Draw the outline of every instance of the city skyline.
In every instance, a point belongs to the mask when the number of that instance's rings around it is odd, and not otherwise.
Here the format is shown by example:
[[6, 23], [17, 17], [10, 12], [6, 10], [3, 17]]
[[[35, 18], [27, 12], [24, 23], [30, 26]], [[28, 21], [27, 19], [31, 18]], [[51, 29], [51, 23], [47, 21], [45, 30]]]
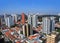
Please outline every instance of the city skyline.
[[52, 13], [56, 13], [60, 12], [60, 8], [59, 3], [60, 5], [59, 1], [60, 2], [59, 0], [0, 0], [0, 14], [3, 13], [20, 13], [25, 12], [23, 13], [32, 12], [32, 13], [35, 12], [33, 13], [38, 12], [43, 12], [41, 13], [45, 12], [43, 13], [49, 13], [47, 12]]
[[[48, 43], [48, 42], [51, 42], [51, 43], [60, 43], [60, 37], [59, 36], [60, 36], [60, 20], [59, 19], [60, 19], [60, 16], [58, 15], [58, 16], [54, 16], [53, 14], [52, 16], [45, 16], [45, 15], [42, 16], [42, 15], [41, 16], [38, 16], [38, 15], [25, 15], [23, 12], [21, 15], [3, 15], [3, 17], [0, 17], [0, 40], [2, 39], [4, 39], [4, 42], [7, 42], [10, 43], [11, 42], [11, 43]], [[1, 41], [0, 41], [1, 42]], [[3, 42], [3, 41], [2, 42]]]

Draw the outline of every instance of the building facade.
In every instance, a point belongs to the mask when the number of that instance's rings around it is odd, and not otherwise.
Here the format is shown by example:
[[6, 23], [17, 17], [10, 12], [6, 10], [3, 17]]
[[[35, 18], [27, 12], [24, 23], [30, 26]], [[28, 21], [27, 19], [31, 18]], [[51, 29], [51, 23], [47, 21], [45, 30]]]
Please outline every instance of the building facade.
[[55, 18], [54, 17], [50, 17], [50, 32], [55, 31]]
[[48, 17], [44, 17], [42, 18], [43, 24], [42, 24], [43, 26], [42, 29], [43, 27], [42, 32], [48, 34], [50, 33], [50, 18]]
[[27, 38], [29, 36], [31, 31], [30, 30], [30, 26], [27, 22], [26, 24], [22, 26], [23, 32], [23, 36], [24, 34]]
[[2, 18], [0, 18], [0, 27], [2, 24]]
[[26, 14], [22, 13], [22, 24], [25, 24], [25, 15]]
[[52, 34], [51, 35], [47, 35], [47, 38], [46, 43], [55, 43], [55, 41], [56, 35]]
[[59, 23], [60, 21], [60, 13], [58, 14], [59, 18]]
[[12, 13], [12, 18], [14, 22], [15, 23], [16, 23], [18, 19], [17, 20], [18, 16], [19, 15], [13, 14]]
[[49, 34], [51, 32], [55, 31], [55, 22], [54, 17], [43, 17], [42, 21], [43, 19], [43, 30], [42, 28], [43, 33]]
[[32, 25], [32, 15], [28, 15], [28, 23], [30, 26], [30, 34], [32, 35], [33, 34]]
[[32, 15], [32, 26], [36, 28], [37, 26], [37, 15]]
[[10, 16], [11, 17], [6, 17], [5, 20], [6, 26], [10, 27], [10, 26], [14, 25], [14, 23], [12, 17]]

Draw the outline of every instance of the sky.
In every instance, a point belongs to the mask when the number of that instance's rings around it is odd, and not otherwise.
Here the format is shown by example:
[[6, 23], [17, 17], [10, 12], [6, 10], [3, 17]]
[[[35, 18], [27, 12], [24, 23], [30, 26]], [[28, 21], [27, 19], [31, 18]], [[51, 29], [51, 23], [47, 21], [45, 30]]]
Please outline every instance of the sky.
[[23, 13], [32, 12], [32, 13], [35, 12], [33, 13], [38, 12], [43, 12], [41, 13], [46, 12], [48, 12], [46, 13], [51, 12], [53, 13], [60, 12], [60, 0], [0, 0], [0, 14], [3, 13], [20, 13], [25, 12]]

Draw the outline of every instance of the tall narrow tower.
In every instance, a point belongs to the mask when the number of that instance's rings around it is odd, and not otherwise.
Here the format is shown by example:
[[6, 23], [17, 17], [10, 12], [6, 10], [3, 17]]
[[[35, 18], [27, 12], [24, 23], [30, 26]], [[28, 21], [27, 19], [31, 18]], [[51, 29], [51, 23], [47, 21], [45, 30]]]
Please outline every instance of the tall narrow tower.
[[37, 25], [37, 15], [33, 15], [32, 18], [32, 23], [33, 27], [35, 27], [36, 29]]
[[14, 25], [14, 23], [12, 17], [10, 16], [11, 17], [6, 17], [5, 20], [6, 26], [10, 27], [10, 26]]
[[55, 18], [54, 17], [50, 17], [50, 32], [55, 31]]
[[17, 17], [19, 17], [15, 14], [12, 14], [12, 18], [15, 24], [17, 21]]
[[30, 26], [30, 34], [32, 35], [33, 34], [32, 25], [32, 15], [28, 15], [28, 23]]
[[29, 36], [31, 31], [30, 30], [30, 25], [27, 23], [22, 26], [23, 30], [23, 34], [27, 37]]
[[43, 27], [42, 32], [48, 34], [50, 33], [50, 18], [48, 17], [43, 17], [42, 19], [43, 23]]
[[0, 18], [0, 27], [2, 24], [2, 18]]
[[25, 15], [26, 14], [22, 13], [22, 24], [25, 24]]
[[60, 13], [58, 14], [59, 18], [59, 23], [60, 21]]
[[48, 34], [53, 31], [55, 31], [55, 22], [54, 17], [43, 17], [43, 27], [42, 32]]

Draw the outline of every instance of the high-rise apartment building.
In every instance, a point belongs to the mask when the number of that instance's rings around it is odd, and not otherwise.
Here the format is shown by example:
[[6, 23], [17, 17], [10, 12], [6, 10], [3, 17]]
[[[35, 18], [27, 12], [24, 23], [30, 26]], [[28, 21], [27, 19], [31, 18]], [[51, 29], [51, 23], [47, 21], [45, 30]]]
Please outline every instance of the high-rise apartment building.
[[37, 26], [37, 15], [32, 15], [32, 26], [36, 28]]
[[55, 18], [54, 17], [50, 17], [50, 32], [55, 31]]
[[32, 15], [28, 15], [28, 24], [32, 25]]
[[5, 19], [6, 26], [10, 27], [10, 26], [14, 25], [14, 24], [13, 20], [11, 16], [7, 17]]
[[14, 22], [15, 23], [16, 23], [18, 19], [17, 20], [18, 16], [17, 14], [12, 14], [12, 18]]
[[42, 21], [43, 19], [43, 30], [42, 28], [43, 33], [49, 34], [50, 32], [55, 31], [55, 22], [54, 17], [43, 17]]
[[44, 17], [42, 18], [43, 24], [43, 25], [42, 29], [43, 27], [42, 32], [48, 34], [50, 33], [50, 18], [48, 17]]
[[0, 27], [2, 24], [2, 18], [0, 18]]
[[33, 34], [32, 25], [32, 15], [28, 15], [28, 23], [30, 26], [30, 31], [31, 33], [29, 34]]
[[60, 21], [60, 13], [58, 14], [59, 18], [59, 23]]
[[26, 14], [22, 13], [22, 24], [25, 24], [25, 15]]
[[23, 29], [23, 33], [27, 38], [30, 34], [30, 25], [26, 23], [26, 25], [25, 23], [22, 27]]

